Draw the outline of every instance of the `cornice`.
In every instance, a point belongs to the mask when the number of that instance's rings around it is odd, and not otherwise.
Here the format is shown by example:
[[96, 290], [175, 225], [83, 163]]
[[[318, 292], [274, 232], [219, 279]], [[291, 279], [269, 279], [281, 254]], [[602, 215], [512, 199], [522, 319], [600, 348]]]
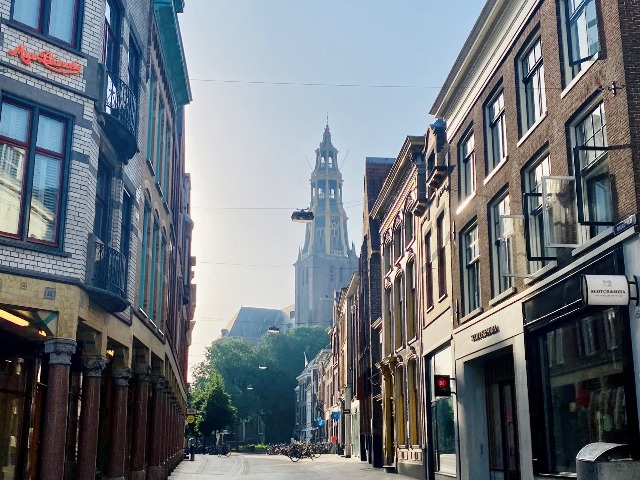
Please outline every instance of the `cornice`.
[[405, 173], [410, 169], [414, 152], [421, 154], [425, 143], [425, 138], [422, 134], [421, 136], [407, 136], [405, 140], [398, 156], [385, 180], [383, 185], [371, 211], [371, 216], [381, 221], [391, 201], [395, 198], [394, 193], [400, 190], [396, 187], [402, 183], [405, 177]]
[[533, 13], [538, 7], [542, 0], [488, 0], [457, 58], [430, 112], [433, 116], [446, 119], [448, 138], [454, 136], [463, 121], [505, 58], [515, 39], [527, 23]]

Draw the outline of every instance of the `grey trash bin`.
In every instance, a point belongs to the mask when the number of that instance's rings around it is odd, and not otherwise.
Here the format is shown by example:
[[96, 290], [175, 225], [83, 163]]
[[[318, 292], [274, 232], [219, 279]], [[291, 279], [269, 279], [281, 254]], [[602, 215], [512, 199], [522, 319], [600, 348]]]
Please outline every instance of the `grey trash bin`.
[[582, 448], [577, 455], [576, 462], [577, 480], [640, 480], [640, 457], [636, 449], [626, 444], [619, 444], [600, 442], [596, 442], [588, 445]]

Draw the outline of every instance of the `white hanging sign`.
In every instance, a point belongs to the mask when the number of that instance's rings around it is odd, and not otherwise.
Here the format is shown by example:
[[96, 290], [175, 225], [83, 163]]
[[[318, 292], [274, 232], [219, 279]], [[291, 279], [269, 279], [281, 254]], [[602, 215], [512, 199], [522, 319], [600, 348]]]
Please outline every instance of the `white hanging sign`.
[[582, 296], [585, 305], [602, 306], [628, 305], [630, 301], [629, 283], [625, 275], [583, 275], [581, 284]]

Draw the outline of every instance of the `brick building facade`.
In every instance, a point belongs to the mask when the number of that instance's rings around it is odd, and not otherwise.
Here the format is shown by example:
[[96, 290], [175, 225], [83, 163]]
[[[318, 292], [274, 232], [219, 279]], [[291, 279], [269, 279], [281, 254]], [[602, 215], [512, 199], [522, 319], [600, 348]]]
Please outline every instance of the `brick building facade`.
[[190, 179], [184, 170], [184, 105], [191, 100], [177, 17], [184, 5], [182, 1], [118, 2], [111, 0], [1, 0], [0, 53], [2, 104], [0, 124], [0, 353], [2, 360], [0, 379], [0, 478], [13, 479], [165, 478], [181, 458], [186, 391], [187, 353], [195, 303], [190, 242], [193, 224], [189, 216]]

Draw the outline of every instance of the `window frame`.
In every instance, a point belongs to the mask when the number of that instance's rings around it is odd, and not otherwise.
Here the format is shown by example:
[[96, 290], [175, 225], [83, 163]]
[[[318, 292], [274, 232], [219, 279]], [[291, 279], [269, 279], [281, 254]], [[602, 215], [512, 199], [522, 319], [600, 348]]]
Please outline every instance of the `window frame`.
[[[517, 57], [518, 71], [520, 79], [519, 82], [520, 103], [523, 108], [520, 109], [520, 117], [523, 134], [527, 132], [538, 122], [544, 117], [547, 112], [544, 60], [541, 37], [540, 33], [538, 31], [525, 45], [521, 54]], [[528, 64], [533, 52], [534, 62], [532, 66]], [[539, 52], [539, 56], [536, 60], [536, 48]], [[537, 87], [533, 86], [534, 82], [537, 83]], [[537, 108], [540, 111], [536, 115]], [[536, 94], [536, 87], [539, 92]]]
[[[545, 266], [548, 262], [557, 258], [554, 249], [545, 245], [545, 236], [544, 232], [546, 227], [543, 213], [542, 192], [542, 179], [551, 175], [551, 167], [549, 151], [545, 149], [540, 153], [522, 169], [523, 201], [523, 207], [526, 253], [529, 265], [529, 272], [533, 273]], [[531, 241], [534, 237], [539, 243], [536, 249], [540, 254], [534, 255]], [[534, 215], [535, 223], [531, 222], [532, 214]], [[534, 203], [538, 203], [535, 209], [531, 208]], [[540, 167], [540, 174], [536, 173]]]
[[[496, 90], [489, 98], [485, 104], [485, 115], [486, 127], [485, 132], [487, 156], [486, 167], [488, 173], [494, 170], [508, 159], [507, 137], [506, 112], [504, 89], [501, 83]], [[496, 113], [493, 108], [496, 104], [500, 105], [501, 102], [501, 106]], [[499, 143], [495, 143], [499, 138]]]
[[[480, 262], [479, 239], [479, 230], [477, 222], [474, 221], [462, 231], [461, 235], [463, 239], [460, 252], [462, 269], [462, 285], [464, 314], [467, 315], [481, 307]], [[468, 258], [468, 251], [475, 243], [474, 249], [478, 251], [473, 258]], [[475, 294], [471, 295], [471, 290], [472, 282], [475, 287]], [[475, 231], [475, 239], [472, 240], [471, 235]]]
[[[603, 99], [598, 101], [591, 103], [581, 110], [579, 115], [571, 124], [571, 143], [573, 155], [573, 166], [576, 180], [577, 211], [579, 224], [588, 227], [590, 235], [594, 236], [601, 231], [603, 227], [614, 225], [613, 217], [609, 220], [592, 220], [590, 208], [595, 204], [589, 199], [589, 180], [595, 178], [608, 178], [609, 209], [613, 215], [613, 191], [610, 179], [608, 150], [626, 148], [626, 146], [609, 146], [606, 128], [606, 117]], [[600, 129], [596, 130], [593, 120], [595, 111], [599, 111], [601, 120]], [[591, 119], [590, 137], [580, 130], [586, 130], [586, 122]], [[581, 160], [585, 157], [594, 157], [585, 164]], [[595, 144], [598, 137], [603, 140], [603, 144]]]
[[[474, 131], [471, 126], [465, 133], [459, 143], [458, 149], [460, 177], [459, 182], [460, 186], [459, 195], [460, 200], [464, 200], [470, 197], [476, 192], [477, 184], [477, 171], [475, 149], [475, 142]], [[468, 152], [468, 146], [471, 141], [473, 148]]]
[[[509, 194], [509, 190], [505, 189], [499, 193], [489, 205], [490, 236], [491, 252], [492, 288], [494, 297], [506, 291], [514, 286], [513, 276], [503, 271], [504, 261], [504, 252], [503, 247], [504, 237], [502, 217], [511, 215], [511, 200]], [[511, 245], [510, 252], [510, 264], [513, 265], [513, 245]]]
[[[115, 21], [115, 25], [111, 25], [111, 23], [107, 21], [106, 8], [105, 9], [103, 33], [103, 51], [102, 62], [106, 71], [107, 76], [114, 75], [119, 79], [120, 77], [120, 62], [122, 42], [121, 36], [123, 15], [122, 14], [122, 8], [116, 0], [106, 0], [106, 4], [110, 4], [113, 17]], [[113, 57], [109, 58], [109, 47], [108, 36], [110, 33], [113, 37]]]
[[445, 236], [444, 211], [436, 218], [436, 248], [437, 258], [438, 280], [438, 291], [439, 299], [441, 299], [447, 295], [446, 256], [446, 241]]
[[431, 242], [432, 234], [433, 230], [431, 229], [426, 233], [425, 238], [425, 245], [426, 263], [425, 268], [426, 276], [425, 274], [426, 286], [426, 306], [427, 310], [428, 310], [434, 307], [434, 303], [433, 274], [433, 266], [431, 246]]
[[[18, 227], [16, 234], [0, 232], [0, 239], [17, 241], [28, 248], [39, 246], [61, 252], [64, 250], [64, 238], [66, 223], [66, 214], [68, 199], [69, 177], [73, 137], [74, 121], [73, 117], [46, 107], [5, 94], [0, 102], [0, 119], [5, 103], [26, 111], [29, 115], [25, 143], [12, 138], [0, 136], [0, 142], [7, 145], [20, 147], [25, 149], [25, 160]], [[40, 240], [29, 238], [29, 230], [31, 206], [33, 198], [33, 185], [36, 157], [39, 153], [48, 158], [56, 158], [60, 163], [59, 170], [58, 193], [56, 201], [57, 212], [54, 230], [53, 241]], [[62, 153], [54, 152], [37, 145], [37, 135], [40, 115], [62, 123], [63, 128], [61, 140]]]
[[10, 18], [12, 22], [29, 32], [45, 38], [47, 42], [60, 45], [65, 48], [70, 48], [74, 50], [79, 50], [82, 36], [83, 18], [84, 6], [85, 0], [72, 0], [74, 3], [74, 11], [72, 33], [70, 42], [54, 36], [49, 33], [51, 21], [51, 5], [54, 0], [37, 0], [39, 4], [38, 24], [35, 28], [19, 20], [14, 17], [15, 6], [16, 0], [12, 0], [10, 8]]

